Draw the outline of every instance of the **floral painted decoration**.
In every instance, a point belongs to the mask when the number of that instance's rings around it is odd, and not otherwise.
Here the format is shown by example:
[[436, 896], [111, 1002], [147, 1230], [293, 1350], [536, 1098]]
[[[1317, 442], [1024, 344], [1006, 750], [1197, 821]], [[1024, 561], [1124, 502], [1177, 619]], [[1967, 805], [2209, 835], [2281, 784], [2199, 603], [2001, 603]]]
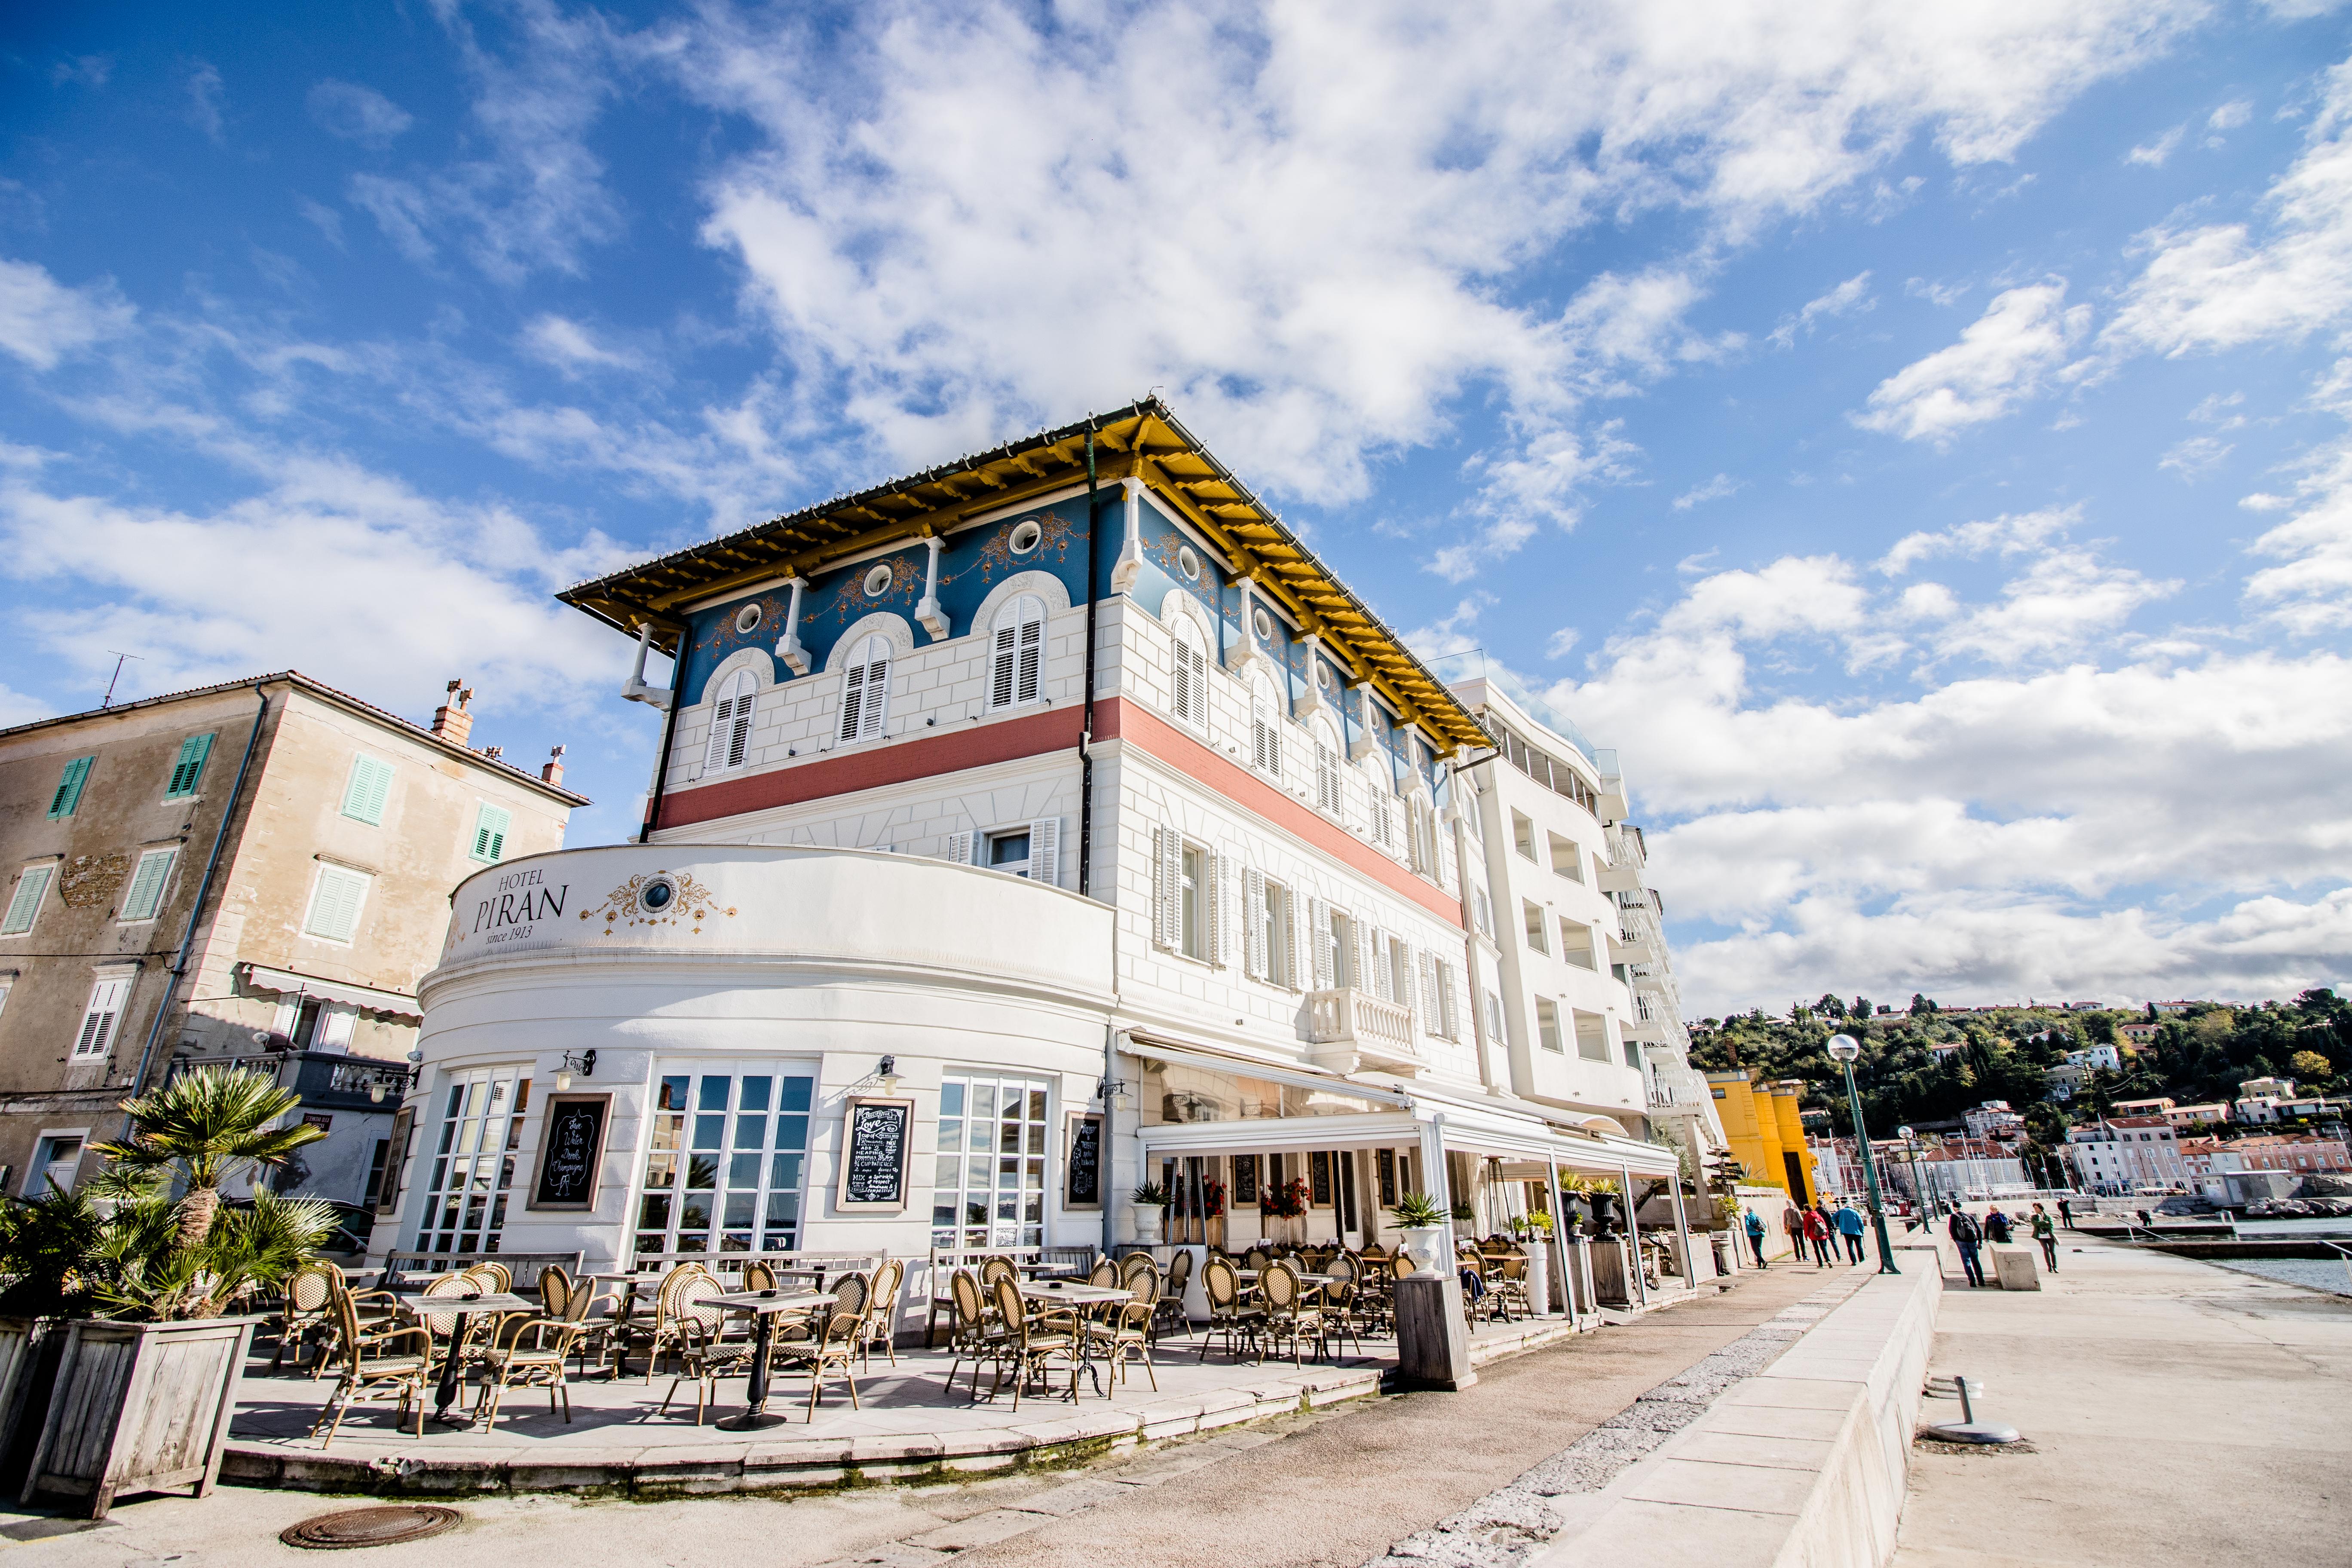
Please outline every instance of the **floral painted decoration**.
[[[606, 936], [625, 927], [689, 926], [693, 933], [699, 934], [703, 922], [721, 916], [736, 917], [736, 907], [720, 907], [711, 891], [688, 874], [660, 871], [635, 876], [610, 892], [601, 908], [581, 911], [582, 921], [603, 918]], [[667, 884], [671, 896], [661, 900], [650, 896], [657, 884]]]

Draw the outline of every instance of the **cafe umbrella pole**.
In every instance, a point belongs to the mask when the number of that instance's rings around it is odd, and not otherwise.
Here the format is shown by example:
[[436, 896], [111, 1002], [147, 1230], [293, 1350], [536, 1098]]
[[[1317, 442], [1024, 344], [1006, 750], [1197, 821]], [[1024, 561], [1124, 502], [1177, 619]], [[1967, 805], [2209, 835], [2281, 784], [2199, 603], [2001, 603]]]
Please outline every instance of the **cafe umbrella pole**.
[[1858, 1042], [1852, 1037], [1841, 1034], [1828, 1041], [1827, 1051], [1843, 1070], [1853, 1126], [1868, 1191], [1871, 1214], [1878, 1248], [1881, 1274], [1900, 1274], [1894, 1258], [1879, 1184], [1852, 1065], [1861, 1053]]

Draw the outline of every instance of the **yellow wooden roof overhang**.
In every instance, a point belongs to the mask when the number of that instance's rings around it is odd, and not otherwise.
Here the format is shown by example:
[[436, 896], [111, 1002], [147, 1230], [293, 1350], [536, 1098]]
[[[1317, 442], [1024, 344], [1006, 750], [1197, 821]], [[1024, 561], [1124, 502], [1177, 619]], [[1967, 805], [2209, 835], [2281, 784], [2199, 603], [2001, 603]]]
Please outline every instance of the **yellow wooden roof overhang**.
[[750, 584], [810, 573], [899, 541], [944, 533], [968, 518], [1087, 481], [1086, 438], [1094, 436], [1097, 480], [1108, 487], [1129, 474], [1139, 477], [1307, 632], [1313, 633], [1443, 752], [1493, 743], [1470, 713], [1383, 623], [1154, 397], [817, 505], [566, 589], [557, 598], [631, 635], [650, 624], [656, 647], [674, 654], [684, 625], [681, 607]]

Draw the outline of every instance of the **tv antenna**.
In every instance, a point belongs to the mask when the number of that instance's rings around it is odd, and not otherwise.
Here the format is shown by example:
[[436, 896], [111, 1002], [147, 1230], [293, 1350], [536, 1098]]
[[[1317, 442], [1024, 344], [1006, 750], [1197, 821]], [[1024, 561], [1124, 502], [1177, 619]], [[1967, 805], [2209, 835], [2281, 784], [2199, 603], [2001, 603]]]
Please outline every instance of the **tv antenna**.
[[117, 654], [117, 663], [101, 703], [101, 709], [109, 709], [124, 663], [131, 658], [140, 658], [143, 657], [110, 650], [104, 650]]

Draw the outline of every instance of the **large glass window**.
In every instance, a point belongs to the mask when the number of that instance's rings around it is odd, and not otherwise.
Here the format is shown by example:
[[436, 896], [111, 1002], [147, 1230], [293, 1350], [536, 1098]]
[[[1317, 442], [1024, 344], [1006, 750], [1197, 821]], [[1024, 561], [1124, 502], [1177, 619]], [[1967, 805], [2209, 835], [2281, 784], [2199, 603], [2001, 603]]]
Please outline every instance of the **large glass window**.
[[523, 1068], [507, 1067], [457, 1073], [448, 1083], [415, 1246], [419, 1252], [497, 1252], [514, 1183], [517, 1152], [531, 1082]]
[[635, 1242], [636, 1254], [790, 1251], [799, 1245], [814, 1075], [788, 1071], [735, 1075], [686, 1071], [658, 1078]]
[[932, 1245], [944, 1247], [1006, 1247], [1043, 1246], [1049, 1094], [1044, 1080], [1003, 1076], [952, 1073], [943, 1079], [934, 1191]]

